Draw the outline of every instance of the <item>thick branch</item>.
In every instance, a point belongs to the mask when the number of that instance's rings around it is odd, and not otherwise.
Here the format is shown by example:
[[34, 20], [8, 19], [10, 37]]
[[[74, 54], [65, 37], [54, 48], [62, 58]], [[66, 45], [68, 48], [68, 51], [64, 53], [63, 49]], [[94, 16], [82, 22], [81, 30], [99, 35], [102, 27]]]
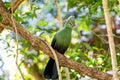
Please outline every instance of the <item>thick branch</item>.
[[24, 0], [16, 0], [17, 1], [13, 4], [12, 8], [10, 8], [11, 13], [13, 11], [14, 12]]
[[[13, 13], [24, 0], [16, 0], [16, 1], [13, 5], [13, 9], [12, 7], [13, 11]], [[3, 12], [6, 12], [7, 10], [7, 9], [4, 5], [0, 5], [1, 9], [2, 9], [1, 14]], [[2, 21], [3, 24], [7, 24], [8, 22], [8, 20], [4, 19]], [[1, 26], [0, 27], [0, 32], [2, 32], [4, 28]], [[0, 0], [0, 4], [3, 4], [2, 0]], [[11, 12], [11, 10], [12, 12], [11, 7], [9, 11]], [[1, 7], [2, 6], [4, 7]], [[5, 13], [5, 14], [6, 14], [7, 13]], [[3, 14], [4, 14], [4, 13], [3, 13]]]
[[[84, 74], [97, 79], [102, 80], [110, 80], [112, 79], [112, 75], [106, 74], [108, 73], [101, 72], [93, 68], [89, 67], [87, 67], [87, 66], [80, 63], [74, 61], [67, 58], [63, 55], [57, 52], [56, 52], [60, 65], [63, 66], [70, 68], [82, 74]], [[49, 56], [54, 59], [54, 57], [50, 49], [47, 44], [47, 41], [44, 40], [35, 36], [25, 29], [20, 23], [15, 20], [14, 20], [17, 27], [16, 28], [19, 34], [24, 38], [34, 47], [42, 51]], [[1, 12], [1, 9], [4, 9], [3, 3], [2, 5], [0, 0], [0, 14], [4, 17], [5, 17], [7, 16], [3, 16], [6, 15], [10, 18], [12, 17], [8, 15], [10, 15], [11, 15], [11, 14], [3, 10], [3, 11], [5, 14], [3, 15]], [[4, 26], [1, 22], [0, 25], [1, 26], [5, 28], [10, 29], [14, 31], [15, 31], [13, 28]]]

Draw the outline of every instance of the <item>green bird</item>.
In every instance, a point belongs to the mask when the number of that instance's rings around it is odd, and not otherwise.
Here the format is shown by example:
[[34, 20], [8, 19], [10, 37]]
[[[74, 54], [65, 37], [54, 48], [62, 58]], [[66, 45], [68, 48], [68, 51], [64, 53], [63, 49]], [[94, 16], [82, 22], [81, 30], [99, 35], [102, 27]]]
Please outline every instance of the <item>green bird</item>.
[[[62, 54], [64, 54], [69, 46], [71, 42], [71, 39], [72, 27], [76, 26], [75, 25], [75, 18], [72, 16], [70, 16], [65, 22], [64, 27], [60, 30], [57, 32], [56, 33], [53, 39], [51, 44], [52, 48]], [[50, 79], [57, 79], [58, 78], [58, 74], [56, 65], [55, 60], [54, 61], [51, 57], [47, 64], [43, 74], [45, 78]]]

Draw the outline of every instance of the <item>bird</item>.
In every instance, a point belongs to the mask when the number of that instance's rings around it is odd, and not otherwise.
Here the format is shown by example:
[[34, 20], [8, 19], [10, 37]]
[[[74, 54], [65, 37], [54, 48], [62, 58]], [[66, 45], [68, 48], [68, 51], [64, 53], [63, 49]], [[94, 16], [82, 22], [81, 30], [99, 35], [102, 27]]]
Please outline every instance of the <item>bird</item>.
[[[71, 42], [72, 30], [72, 29], [75, 25], [75, 20], [74, 16], [71, 16], [67, 18], [64, 24], [64, 27], [56, 32], [56, 34], [55, 34], [51, 44], [51, 47], [55, 50], [62, 54], [64, 54], [68, 48]], [[43, 74], [46, 79], [57, 79], [58, 77], [58, 73], [55, 61], [54, 59], [50, 58], [47, 64], [43, 73]]]

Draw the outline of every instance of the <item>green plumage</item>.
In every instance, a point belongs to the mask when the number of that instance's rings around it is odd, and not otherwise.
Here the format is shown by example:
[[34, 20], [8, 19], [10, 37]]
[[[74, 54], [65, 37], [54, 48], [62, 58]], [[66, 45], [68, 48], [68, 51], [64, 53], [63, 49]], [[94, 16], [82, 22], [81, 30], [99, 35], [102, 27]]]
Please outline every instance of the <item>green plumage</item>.
[[[66, 20], [66, 21], [64, 25], [64, 28], [63, 28], [56, 33], [52, 41], [52, 45], [51, 43], [52, 48], [56, 50], [62, 54], [64, 54], [67, 49], [69, 46], [71, 41], [71, 37], [72, 27], [74, 27], [75, 21], [74, 17], [72, 16], [70, 17]], [[48, 79], [57, 79], [58, 78], [58, 74], [55, 62], [51, 57], [45, 69], [44, 73], [44, 77]]]
[[54, 49], [63, 54], [64, 54], [64, 53], [67, 49], [71, 41], [71, 33], [72, 29], [68, 27], [66, 27], [62, 29], [56, 33], [55, 38], [54, 36], [55, 41], [54, 45], [51, 45]]

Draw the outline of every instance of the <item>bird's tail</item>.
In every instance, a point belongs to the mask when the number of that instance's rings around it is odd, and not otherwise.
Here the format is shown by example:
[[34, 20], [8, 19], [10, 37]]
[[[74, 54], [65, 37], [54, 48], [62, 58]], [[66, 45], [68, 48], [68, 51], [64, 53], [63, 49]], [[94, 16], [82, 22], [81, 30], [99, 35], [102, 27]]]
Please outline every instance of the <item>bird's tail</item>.
[[44, 77], [48, 79], [57, 79], [58, 78], [58, 74], [56, 66], [55, 59], [54, 61], [51, 57], [49, 61], [50, 62], [48, 62], [43, 74], [44, 74]]

